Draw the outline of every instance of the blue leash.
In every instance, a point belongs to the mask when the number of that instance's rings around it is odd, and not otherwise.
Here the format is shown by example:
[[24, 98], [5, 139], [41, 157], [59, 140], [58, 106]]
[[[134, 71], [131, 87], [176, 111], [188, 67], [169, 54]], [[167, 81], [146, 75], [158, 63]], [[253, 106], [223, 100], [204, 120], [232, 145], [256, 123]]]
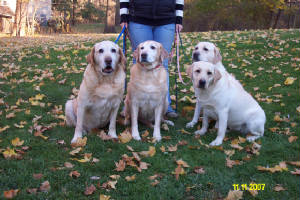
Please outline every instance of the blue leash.
[[[117, 44], [121, 36], [123, 35], [123, 53], [126, 58], [126, 39], [127, 31], [126, 33], [126, 29], [125, 25], [122, 29], [122, 30], [115, 41], [115, 44]], [[125, 92], [127, 88], [127, 79], [126, 77], [128, 76], [125, 76]], [[126, 72], [126, 71], [125, 69], [125, 74]], [[125, 68], [126, 69], [126, 65]]]

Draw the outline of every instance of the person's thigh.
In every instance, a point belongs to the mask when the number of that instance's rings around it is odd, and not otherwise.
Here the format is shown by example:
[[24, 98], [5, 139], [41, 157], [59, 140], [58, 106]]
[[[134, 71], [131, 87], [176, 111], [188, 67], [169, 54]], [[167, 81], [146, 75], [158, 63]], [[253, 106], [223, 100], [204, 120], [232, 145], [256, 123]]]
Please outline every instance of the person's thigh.
[[174, 40], [175, 28], [175, 24], [168, 24], [166, 25], [158, 26], [154, 28], [153, 32], [154, 40], [161, 43], [166, 50], [170, 53], [171, 51], [172, 44]]
[[131, 43], [133, 51], [134, 51], [139, 44], [145, 41], [149, 40], [153, 40], [153, 35], [152, 26], [140, 24], [133, 22], [129, 22], [128, 28], [131, 41]]

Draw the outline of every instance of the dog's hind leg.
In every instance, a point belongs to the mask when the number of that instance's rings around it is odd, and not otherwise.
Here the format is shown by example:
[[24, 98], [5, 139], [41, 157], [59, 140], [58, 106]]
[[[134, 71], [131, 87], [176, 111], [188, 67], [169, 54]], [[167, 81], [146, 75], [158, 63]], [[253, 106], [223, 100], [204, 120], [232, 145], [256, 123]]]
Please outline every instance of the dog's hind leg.
[[76, 124], [76, 115], [73, 108], [73, 100], [68, 100], [65, 105], [65, 110], [66, 122], [67, 126], [75, 126]]

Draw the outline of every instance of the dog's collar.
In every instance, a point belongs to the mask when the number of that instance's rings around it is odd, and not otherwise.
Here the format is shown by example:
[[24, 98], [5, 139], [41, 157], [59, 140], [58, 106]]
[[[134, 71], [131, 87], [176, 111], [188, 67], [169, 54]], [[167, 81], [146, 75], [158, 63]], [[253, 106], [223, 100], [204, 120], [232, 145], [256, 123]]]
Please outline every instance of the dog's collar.
[[[152, 70], [160, 68], [160, 67], [163, 65], [159, 64], [157, 66], [149, 70]], [[143, 67], [144, 67], [146, 66], [141, 63], [139, 64]]]

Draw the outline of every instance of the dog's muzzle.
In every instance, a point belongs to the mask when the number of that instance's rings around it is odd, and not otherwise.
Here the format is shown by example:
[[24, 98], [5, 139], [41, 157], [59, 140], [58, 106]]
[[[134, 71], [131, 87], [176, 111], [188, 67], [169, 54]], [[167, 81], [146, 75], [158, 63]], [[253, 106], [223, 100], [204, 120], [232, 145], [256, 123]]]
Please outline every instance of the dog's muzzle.
[[141, 56], [141, 62], [148, 62], [147, 59], [147, 54], [146, 53], [142, 53]]
[[200, 88], [204, 89], [206, 84], [206, 81], [202, 79], [200, 79], [199, 82], [199, 88]]
[[201, 55], [198, 53], [193, 53], [193, 61], [195, 62], [200, 61], [199, 56]]
[[102, 69], [102, 72], [106, 73], [110, 73], [113, 72], [112, 63], [112, 59], [110, 58], [105, 58], [104, 62], [105, 60], [105, 67], [106, 68]]

